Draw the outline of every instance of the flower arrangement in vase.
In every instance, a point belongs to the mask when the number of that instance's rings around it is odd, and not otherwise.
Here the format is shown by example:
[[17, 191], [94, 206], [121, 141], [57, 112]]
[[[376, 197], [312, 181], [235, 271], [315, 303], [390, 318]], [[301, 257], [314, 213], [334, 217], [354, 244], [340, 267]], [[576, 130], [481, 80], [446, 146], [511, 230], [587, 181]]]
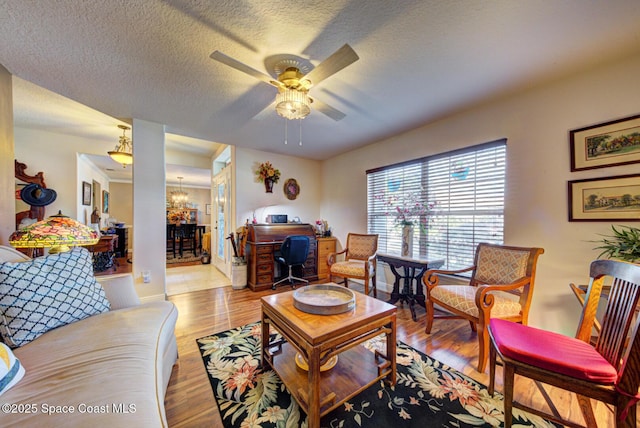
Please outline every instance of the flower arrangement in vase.
[[265, 188], [267, 193], [272, 193], [273, 184], [278, 182], [281, 174], [279, 170], [272, 165], [271, 162], [267, 161], [260, 164], [256, 172], [257, 178], [259, 182], [265, 183]]
[[388, 209], [385, 215], [395, 217], [394, 221], [396, 225], [402, 227], [402, 241], [401, 256], [413, 257], [413, 240], [414, 226], [417, 224], [423, 232], [427, 231], [436, 202], [427, 202], [423, 200], [421, 191], [387, 196], [383, 194], [376, 196]]

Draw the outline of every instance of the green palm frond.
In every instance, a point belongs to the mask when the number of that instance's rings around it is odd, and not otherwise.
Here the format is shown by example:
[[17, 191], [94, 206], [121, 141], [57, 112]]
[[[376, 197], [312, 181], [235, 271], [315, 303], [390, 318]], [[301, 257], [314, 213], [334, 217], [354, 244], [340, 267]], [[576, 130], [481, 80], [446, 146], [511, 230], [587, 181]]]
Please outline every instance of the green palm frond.
[[617, 259], [632, 262], [640, 262], [640, 229], [629, 226], [618, 226], [618, 229], [612, 224], [613, 235], [600, 235], [604, 238], [597, 242], [601, 245], [593, 248], [601, 251], [597, 258], [606, 257], [612, 259]]

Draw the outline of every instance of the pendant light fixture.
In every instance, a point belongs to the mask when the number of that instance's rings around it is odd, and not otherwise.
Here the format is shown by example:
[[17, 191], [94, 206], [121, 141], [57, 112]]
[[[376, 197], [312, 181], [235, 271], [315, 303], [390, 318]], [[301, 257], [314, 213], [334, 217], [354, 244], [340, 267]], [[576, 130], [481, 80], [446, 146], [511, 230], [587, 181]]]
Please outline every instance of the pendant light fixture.
[[123, 125], [118, 125], [119, 128], [123, 130], [123, 135], [119, 139], [119, 141], [114, 151], [109, 151], [108, 153], [111, 158], [117, 162], [122, 164], [124, 169], [128, 165], [133, 164], [132, 147], [132, 140], [125, 135], [126, 131], [131, 129], [130, 127]]
[[171, 194], [172, 203], [174, 207], [184, 208], [188, 201], [188, 193], [182, 190], [182, 183], [183, 177], [177, 177], [179, 181], [179, 191], [173, 191]]

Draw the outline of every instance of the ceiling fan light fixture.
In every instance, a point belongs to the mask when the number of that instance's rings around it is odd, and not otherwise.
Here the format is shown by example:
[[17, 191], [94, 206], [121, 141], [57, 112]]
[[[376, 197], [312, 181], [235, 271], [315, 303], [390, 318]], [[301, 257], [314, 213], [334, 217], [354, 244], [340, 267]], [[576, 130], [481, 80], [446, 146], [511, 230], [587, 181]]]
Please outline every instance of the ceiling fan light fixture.
[[118, 125], [119, 128], [123, 130], [123, 135], [119, 137], [119, 141], [114, 151], [109, 151], [108, 153], [111, 158], [115, 161], [121, 164], [125, 167], [133, 163], [132, 148], [132, 140], [125, 135], [126, 131], [131, 129], [130, 127], [123, 125]]
[[310, 107], [311, 101], [306, 92], [288, 88], [284, 88], [279, 90], [275, 100], [277, 114], [289, 120], [302, 119], [309, 115], [311, 111]]

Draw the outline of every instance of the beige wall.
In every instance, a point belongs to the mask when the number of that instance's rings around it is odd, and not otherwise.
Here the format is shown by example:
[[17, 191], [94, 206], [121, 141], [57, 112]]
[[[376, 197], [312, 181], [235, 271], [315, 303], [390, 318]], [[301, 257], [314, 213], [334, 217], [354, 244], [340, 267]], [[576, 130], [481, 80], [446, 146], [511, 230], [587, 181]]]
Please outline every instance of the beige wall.
[[579, 307], [568, 287], [569, 282], [584, 283], [588, 280], [588, 265], [598, 254], [592, 241], [609, 232], [611, 223], [605, 222], [568, 222], [567, 199], [567, 181], [571, 180], [638, 173], [639, 164], [570, 173], [568, 130], [640, 113], [638, 101], [640, 97], [640, 58], [633, 59], [590, 71], [485, 105], [325, 161], [322, 165], [323, 199], [322, 214], [334, 227], [334, 235], [343, 240], [349, 231], [366, 232], [366, 169], [507, 137], [507, 179], [505, 225], [505, 240], [507, 244], [544, 247], [546, 253], [539, 258], [538, 273], [529, 324], [569, 334], [575, 334]]
[[12, 79], [11, 75], [5, 68], [0, 65], [0, 171], [4, 171], [0, 175], [0, 245], [8, 245], [8, 240], [10, 235], [15, 229], [15, 218], [14, 191], [15, 187], [14, 168], [14, 157], [13, 114], [12, 91]]
[[[320, 175], [320, 162], [288, 156], [268, 153], [260, 151], [242, 148], [235, 148], [235, 159], [236, 165], [234, 178], [236, 187], [236, 222], [238, 226], [242, 225], [255, 214], [259, 223], [264, 223], [267, 215], [272, 214], [287, 214], [290, 220], [297, 216], [304, 223], [312, 223], [320, 217], [321, 184]], [[281, 171], [281, 179], [273, 186], [273, 193], [266, 193], [264, 184], [257, 181], [255, 171], [260, 163], [270, 161], [275, 167]], [[300, 187], [300, 195], [294, 200], [290, 200], [285, 196], [283, 188], [285, 181], [290, 178], [296, 179]]]

